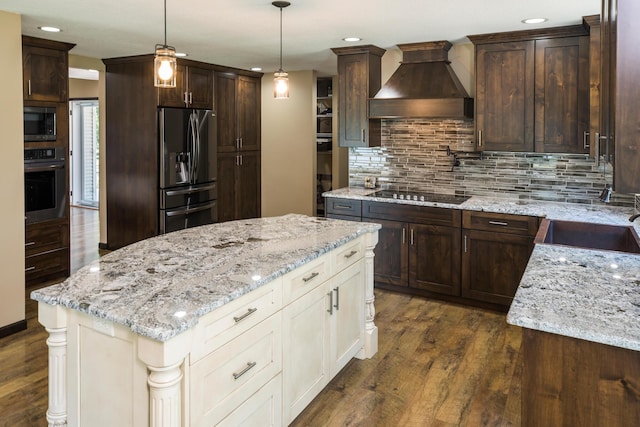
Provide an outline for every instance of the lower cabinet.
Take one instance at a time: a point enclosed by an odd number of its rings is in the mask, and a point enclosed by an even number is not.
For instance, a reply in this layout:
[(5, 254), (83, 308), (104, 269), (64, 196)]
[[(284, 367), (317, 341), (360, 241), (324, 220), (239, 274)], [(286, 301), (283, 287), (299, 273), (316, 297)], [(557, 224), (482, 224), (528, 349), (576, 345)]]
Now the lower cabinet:
[(69, 223), (67, 218), (58, 220), (48, 221), (26, 225), (25, 230), (25, 282), (26, 286), (38, 284), (56, 280), (62, 280), (69, 276), (70, 272), (69, 235)]
[(242, 151), (244, 152), (218, 153), (218, 217), (220, 222), (258, 217), (261, 215), (260, 202), (260, 151)]
[(471, 299), (508, 306), (510, 305), (525, 269), (534, 246), (534, 239), (538, 226), (538, 219), (534, 217), (480, 212), (464, 211), (463, 216), (462, 288), (462, 296)]

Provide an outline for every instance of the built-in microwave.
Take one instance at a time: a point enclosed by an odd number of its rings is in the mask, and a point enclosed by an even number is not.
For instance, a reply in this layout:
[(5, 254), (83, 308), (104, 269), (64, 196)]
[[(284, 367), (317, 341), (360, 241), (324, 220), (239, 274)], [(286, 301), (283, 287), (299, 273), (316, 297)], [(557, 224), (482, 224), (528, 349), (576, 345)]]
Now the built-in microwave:
[(23, 121), (24, 123), (24, 141), (56, 141), (56, 111), (55, 107), (24, 107)]

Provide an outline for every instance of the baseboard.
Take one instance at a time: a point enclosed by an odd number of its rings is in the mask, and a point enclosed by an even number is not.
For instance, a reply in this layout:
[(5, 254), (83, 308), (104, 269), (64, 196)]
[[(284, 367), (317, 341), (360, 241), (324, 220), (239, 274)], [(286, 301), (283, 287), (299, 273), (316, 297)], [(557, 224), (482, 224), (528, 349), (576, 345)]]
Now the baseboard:
[(7, 336), (18, 332), (27, 329), (27, 322), (26, 320), (22, 320), (9, 325), (8, 325), (1, 327), (0, 328), (0, 338), (6, 337)]
[(109, 250), (108, 244), (106, 243), (99, 242), (99, 249), (104, 250)]

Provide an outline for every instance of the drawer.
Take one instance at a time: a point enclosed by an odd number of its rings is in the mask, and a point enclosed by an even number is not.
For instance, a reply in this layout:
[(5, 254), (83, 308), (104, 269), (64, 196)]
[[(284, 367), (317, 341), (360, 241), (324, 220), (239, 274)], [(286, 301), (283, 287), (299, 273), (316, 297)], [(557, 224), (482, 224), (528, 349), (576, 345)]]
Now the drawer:
[(304, 265), (283, 277), (283, 307), (312, 290), (317, 286), (321, 284), (331, 277), (331, 258), (332, 254), (326, 254)]
[(270, 316), (282, 308), (282, 279), (277, 279), (272, 282), (257, 289), (217, 309), (201, 318), (194, 331), (194, 344), (191, 354), (191, 363), (194, 363), (221, 346)]
[(353, 264), (357, 261), (363, 258), (364, 254), (364, 249), (362, 239), (357, 239), (356, 241), (350, 242), (343, 246), (337, 249), (335, 255), (335, 269), (336, 273), (341, 271), (347, 267)]
[(59, 279), (61, 281), (68, 277), (69, 273), (69, 247), (56, 250), (50, 251), (31, 256), (25, 257), (25, 282), (27, 286), (47, 282), (47, 281)]
[(255, 426), (282, 426), (282, 376), (279, 374), (263, 387), (248, 400), (243, 403), (219, 423), (214, 425), (218, 427)]
[(46, 222), (48, 223), (30, 224), (26, 224), (25, 237), (25, 256), (29, 256), (62, 248), (68, 246), (69, 236), (69, 231), (67, 224), (55, 223)]
[(362, 208), (362, 217), (367, 220), (372, 219), (377, 219), (399, 221), (430, 225), (441, 225), (453, 227), (459, 227), (461, 223), (461, 211), (457, 209), (409, 205), (394, 203), (364, 201)]
[(535, 217), (519, 215), (505, 214), (485, 212), (464, 211), (463, 216), (463, 228), (468, 229), (498, 232), (523, 235), (535, 236), (537, 232), (539, 224), (539, 219)]
[(221, 420), (264, 386), (282, 370), (282, 319), (280, 311), (250, 329), (191, 366), (189, 370), (190, 409), (191, 426), (210, 426)]
[(328, 197), (325, 204), (327, 214), (344, 215), (354, 217), (360, 217), (361, 215), (362, 201), (358, 200), (350, 199), (336, 198)]

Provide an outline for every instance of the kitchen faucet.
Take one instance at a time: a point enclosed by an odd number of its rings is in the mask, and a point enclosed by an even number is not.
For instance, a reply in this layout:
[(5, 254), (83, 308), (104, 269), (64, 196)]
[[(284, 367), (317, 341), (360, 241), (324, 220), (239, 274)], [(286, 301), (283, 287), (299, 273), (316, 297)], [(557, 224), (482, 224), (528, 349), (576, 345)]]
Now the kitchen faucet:
[(632, 222), (639, 217), (640, 217), (640, 213), (633, 215), (629, 218), (629, 221)]

